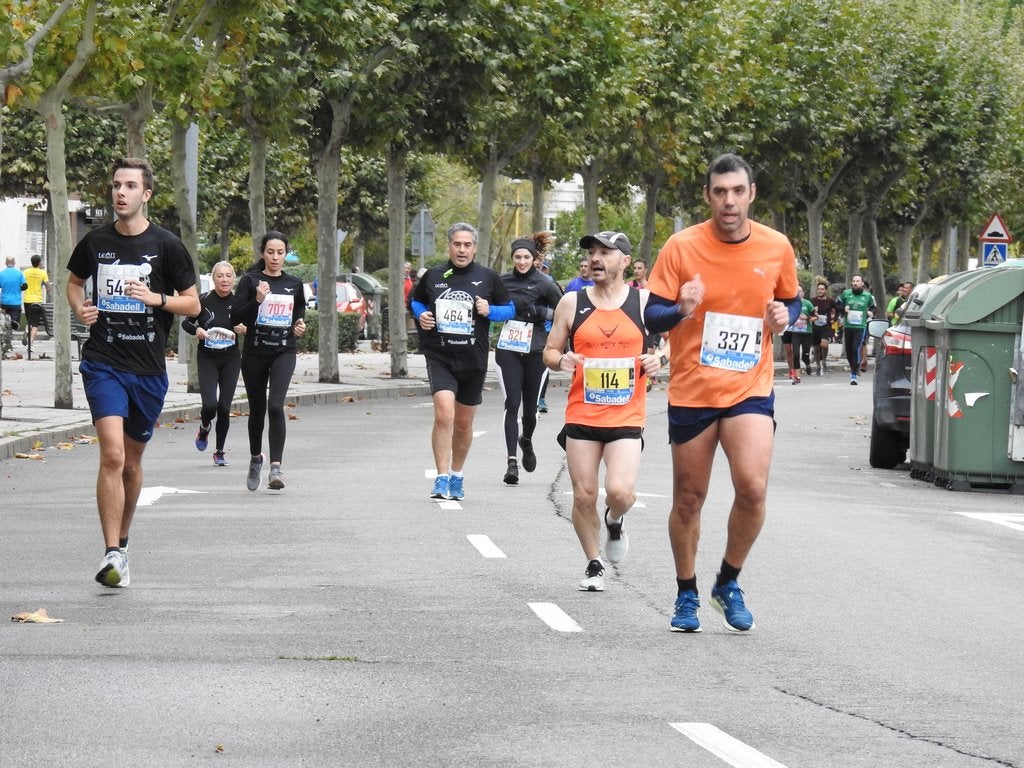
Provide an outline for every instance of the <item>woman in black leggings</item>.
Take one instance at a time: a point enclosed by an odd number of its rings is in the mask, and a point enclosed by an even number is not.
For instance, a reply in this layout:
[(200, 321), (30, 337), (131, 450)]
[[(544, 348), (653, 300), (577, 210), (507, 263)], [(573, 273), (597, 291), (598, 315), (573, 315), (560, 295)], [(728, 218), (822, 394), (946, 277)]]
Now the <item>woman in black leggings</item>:
[(224, 448), (230, 424), (230, 414), (240, 369), (240, 349), (236, 341), (236, 334), (244, 334), (247, 328), (241, 323), (232, 328), (230, 314), (235, 295), (233, 289), (235, 278), (234, 267), (225, 260), (214, 265), (210, 275), (214, 288), (201, 297), (202, 311), (198, 317), (184, 319), (181, 325), (182, 329), (198, 338), (197, 361), (198, 376), (202, 402), (199, 429), (194, 443), (199, 451), (206, 451), (213, 420), (216, 415), (215, 451), (212, 459), (216, 466), (228, 466)]
[[(494, 356), (499, 370), (499, 381), (505, 396), (504, 413), (504, 429), (507, 452), (507, 468), (503, 479), (506, 484), (515, 485), (519, 479), (517, 442), (522, 451), (522, 467), (528, 472), (534, 471), (537, 463), (531, 440), (537, 423), (536, 415), (541, 388), (547, 377), (547, 370), (542, 359), (549, 324), (562, 293), (554, 282), (535, 267), (535, 260), (551, 242), (550, 233), (537, 233), (531, 238), (520, 238), (511, 243), (513, 270), (501, 276), (517, 309), (514, 318), (503, 325)], [(522, 406), (522, 437), (519, 436), (519, 414)]]
[(240, 279), (231, 313), (232, 322), (245, 324), (248, 329), (244, 342), (241, 369), (249, 404), (248, 431), (251, 457), (246, 484), (249, 491), (255, 491), (259, 486), (264, 457), (261, 451), (264, 421), (269, 415), (269, 488), (279, 490), (285, 487), (281, 468), (286, 430), (284, 402), (288, 386), (296, 364), (296, 339), (304, 334), (306, 327), (304, 320), (305, 304), (303, 286), (299, 279), (282, 271), (288, 247), (287, 238), (280, 232), (270, 231), (263, 238), (260, 249), (261, 257)]

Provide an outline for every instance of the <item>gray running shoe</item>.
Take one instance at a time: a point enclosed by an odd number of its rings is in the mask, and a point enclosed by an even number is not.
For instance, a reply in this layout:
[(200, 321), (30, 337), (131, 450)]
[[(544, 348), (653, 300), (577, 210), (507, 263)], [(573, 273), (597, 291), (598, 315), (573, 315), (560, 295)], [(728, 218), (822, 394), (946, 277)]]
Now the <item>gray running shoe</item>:
[(278, 490), (283, 489), (285, 486), (283, 479), (283, 474), (279, 464), (275, 464), (270, 467), (268, 488)]
[(122, 570), (124, 567), (123, 555), (120, 549), (107, 552), (101, 561), (100, 568), (94, 579), (103, 586), (114, 588), (120, 586), (122, 581)]
[(249, 491), (256, 491), (259, 487), (262, 468), (264, 461), (263, 454), (251, 458), (247, 475), (246, 486)]

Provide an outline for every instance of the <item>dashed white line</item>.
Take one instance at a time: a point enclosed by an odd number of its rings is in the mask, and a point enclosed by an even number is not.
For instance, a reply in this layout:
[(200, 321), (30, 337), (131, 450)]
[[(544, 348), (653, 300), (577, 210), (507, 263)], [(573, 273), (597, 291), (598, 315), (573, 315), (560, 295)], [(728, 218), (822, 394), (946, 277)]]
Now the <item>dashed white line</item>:
[(537, 603), (531, 602), (527, 604), (541, 620), (554, 630), (562, 632), (582, 632), (582, 628), (572, 618), (556, 605), (552, 603), (540, 602)]
[(785, 766), (726, 733), (709, 723), (669, 723), (672, 727), (701, 747), (735, 768), (785, 768)]
[(145, 487), (141, 489), (136, 505), (137, 507), (153, 505), (157, 501), (164, 495), (173, 494), (198, 494), (205, 493), (201, 491), (181, 489), (160, 486), (154, 487)]
[(484, 558), (507, 558), (501, 549), (496, 546), (487, 535), (471, 534), (466, 536), (470, 542), (480, 553)]

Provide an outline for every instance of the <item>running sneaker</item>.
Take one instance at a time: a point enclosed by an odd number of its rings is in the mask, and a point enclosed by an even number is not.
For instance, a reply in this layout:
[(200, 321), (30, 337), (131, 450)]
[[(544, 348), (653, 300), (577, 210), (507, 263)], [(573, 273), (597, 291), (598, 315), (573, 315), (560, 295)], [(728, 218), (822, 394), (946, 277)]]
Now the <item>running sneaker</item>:
[(854, 374), (851, 374), (850, 385), (854, 386), (858, 385), (858, 378), (856, 373), (852, 373)]
[(520, 437), (518, 442), (523, 454), (522, 457), (522, 467), (528, 472), (532, 472), (536, 469), (537, 463), (537, 459), (532, 444), (532, 440), (524, 437)]
[(745, 605), (742, 591), (735, 580), (731, 580), (722, 585), (716, 585), (712, 588), (711, 597), (712, 605), (723, 614), (724, 624), (729, 631), (744, 632), (754, 628), (754, 620), (750, 612)]
[(434, 499), (443, 499), (447, 498), (449, 483), (449, 479), (448, 475), (436, 475), (433, 487), (430, 496)]
[(806, 374), (809, 376), (813, 376), (814, 372), (810, 364), (809, 364), (807, 365), (806, 366)]
[(670, 623), (670, 628), (673, 632), (696, 633), (701, 632), (700, 622), (697, 613), (700, 603), (696, 590), (688, 589), (679, 592), (675, 603), (673, 616)]
[(285, 485), (283, 479), (283, 475), (280, 464), (272, 464), (270, 468), (268, 488), (278, 490), (284, 489)]
[(513, 458), (508, 458), (507, 469), (503, 479), (503, 482), (508, 485), (514, 485), (518, 484), (519, 474), (517, 460)]
[(450, 475), (448, 479), (448, 489), (446, 498), (452, 500), (460, 500), (464, 498), (464, 490), (463, 486), (464, 478), (461, 476)]
[(264, 461), (264, 456), (261, 454), (251, 458), (247, 475), (246, 486), (249, 491), (255, 491), (259, 488), (262, 468)]
[(127, 546), (121, 549), (123, 567), (121, 570), (121, 580), (118, 586), (122, 588), (128, 587), (130, 583), (129, 558), (129, 552)]
[(227, 460), (223, 451), (216, 451), (213, 456), (213, 463), (217, 466), (228, 466), (229, 464), (228, 460)]
[(195, 447), (201, 452), (206, 450), (208, 446), (208, 438), (210, 431), (210, 427), (204, 427), (201, 425), (197, 433), (195, 440)]
[(585, 578), (579, 582), (579, 591), (597, 592), (604, 591), (604, 571), (603, 566), (600, 560), (594, 559), (589, 562), (585, 572)]
[(623, 518), (620, 518), (619, 522), (611, 525), (608, 521), (609, 508), (606, 507), (604, 514), (604, 521), (607, 531), (607, 539), (605, 549), (605, 553), (607, 558), (610, 563), (617, 563), (625, 557), (628, 549), (628, 537), (623, 529)]
[(124, 558), (121, 550), (116, 549), (106, 553), (101, 561), (100, 568), (94, 579), (103, 586), (114, 588), (120, 585), (123, 577), (122, 570), (124, 567)]
[(548, 407), (546, 403), (545, 399), (541, 398), (538, 402), (538, 413), (544, 414), (548, 413)]

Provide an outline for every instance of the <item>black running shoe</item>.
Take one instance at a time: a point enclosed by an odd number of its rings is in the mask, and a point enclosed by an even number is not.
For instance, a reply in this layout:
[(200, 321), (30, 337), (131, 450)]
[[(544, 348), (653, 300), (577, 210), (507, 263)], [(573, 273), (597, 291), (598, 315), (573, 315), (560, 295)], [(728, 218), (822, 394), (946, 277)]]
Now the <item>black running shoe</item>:
[(522, 459), (523, 468), (528, 472), (533, 472), (536, 468), (537, 462), (536, 455), (533, 449), (532, 440), (521, 436), (519, 440), (519, 445), (523, 452)]

